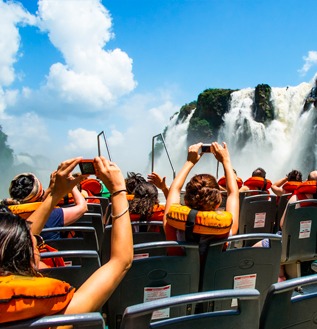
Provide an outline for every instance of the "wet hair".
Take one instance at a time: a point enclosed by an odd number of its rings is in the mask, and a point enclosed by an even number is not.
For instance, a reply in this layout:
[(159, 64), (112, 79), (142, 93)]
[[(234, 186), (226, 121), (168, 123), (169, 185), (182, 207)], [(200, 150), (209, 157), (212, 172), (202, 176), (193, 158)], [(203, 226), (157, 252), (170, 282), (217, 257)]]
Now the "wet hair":
[(159, 204), (158, 195), (158, 191), (155, 185), (151, 183), (145, 181), (138, 184), (134, 191), (134, 200), (129, 201), (129, 205), (130, 213), (135, 214), (140, 214), (140, 221), (146, 221), (150, 219), (153, 213), (153, 208), (155, 204)]
[(26, 276), (39, 276), (35, 266), (33, 243), (30, 231), (30, 222), (10, 212), (6, 212), (1, 206), (0, 213), (0, 275), (5, 275), (12, 274)]
[(302, 174), (301, 172), (296, 170), (293, 170), (287, 174), (288, 181), (293, 181), (302, 182)]
[(266, 178), (266, 172), (263, 168), (259, 167), (255, 169), (252, 173), (252, 177), (259, 177)]
[(129, 172), (128, 171), (126, 181), (125, 179), (127, 192), (129, 194), (134, 194), (135, 189), (138, 184), (146, 182), (146, 179), (139, 173)]
[(218, 205), (221, 204), (222, 199), (220, 190), (216, 179), (214, 176), (207, 174), (200, 174), (193, 176), (186, 186), (184, 198), (184, 201), (187, 206), (193, 209), (207, 211), (215, 210)]

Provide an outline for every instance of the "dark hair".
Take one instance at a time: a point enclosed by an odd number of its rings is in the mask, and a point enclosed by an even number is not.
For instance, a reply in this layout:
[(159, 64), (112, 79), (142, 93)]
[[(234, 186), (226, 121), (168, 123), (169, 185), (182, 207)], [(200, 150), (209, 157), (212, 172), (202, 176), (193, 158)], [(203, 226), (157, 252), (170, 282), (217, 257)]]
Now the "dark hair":
[(287, 174), (288, 181), (295, 181), (302, 182), (302, 174), (301, 172), (296, 170), (293, 170)]
[(259, 167), (255, 169), (252, 173), (252, 177), (259, 177), (266, 178), (266, 172), (263, 168)]
[(219, 191), (219, 186), (215, 177), (211, 175), (207, 174), (199, 174), (192, 177), (190, 181), (187, 183), (184, 198), (185, 204), (192, 209), (209, 211), (216, 209), (217, 205), (221, 204), (222, 199), (220, 189)]
[(146, 182), (146, 179), (139, 173), (129, 172), (128, 171), (126, 181), (125, 179), (127, 192), (129, 194), (134, 194), (135, 189), (138, 184)]
[(158, 191), (155, 185), (151, 183), (145, 181), (138, 184), (134, 191), (134, 199), (129, 202), (130, 213), (135, 214), (140, 214), (140, 221), (145, 221), (150, 219), (152, 215), (154, 205), (159, 203), (158, 196)]
[(21, 176), (15, 180), (12, 181), (11, 184), (9, 192), (11, 197), (17, 200), (21, 200), (25, 198), (32, 192), (34, 184), (35, 181), (33, 176), (29, 175), (27, 176)]
[(29, 222), (10, 212), (1, 212), (0, 213), (0, 275), (6, 275), (11, 274), (27, 276), (39, 276), (35, 266), (34, 252), (32, 239), (30, 231)]

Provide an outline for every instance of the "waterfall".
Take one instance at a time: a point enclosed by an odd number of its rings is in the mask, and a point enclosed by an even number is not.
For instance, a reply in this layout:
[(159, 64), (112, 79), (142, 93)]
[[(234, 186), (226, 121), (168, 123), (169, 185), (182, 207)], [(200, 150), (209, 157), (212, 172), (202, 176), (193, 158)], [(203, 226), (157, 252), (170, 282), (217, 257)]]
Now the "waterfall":
[(271, 88), (271, 101), (274, 107), (275, 119), (270, 122), (267, 126), (261, 123), (254, 121), (252, 115), (252, 109), (254, 98), (254, 89), (244, 89), (233, 93), (230, 105), (230, 110), (224, 117), (224, 124), (219, 134), (219, 139), (227, 142), (231, 152), (233, 165), (238, 172), (238, 175), (245, 179), (250, 176), (252, 171), (258, 167), (263, 167), (267, 172), (267, 177), (272, 180), (278, 179), (293, 169), (301, 170), (305, 175), (307, 168), (300, 163), (298, 155), (303, 151), (305, 145), (314, 140), (305, 138), (304, 132), (310, 129), (309, 117), (316, 112), (312, 109), (307, 113), (301, 114), (305, 101), (306, 97), (312, 86), (307, 83), (303, 83), (296, 87), (276, 88)]
[[(274, 107), (275, 118), (266, 125), (255, 121), (252, 116), (252, 109), (254, 102), (254, 88), (247, 88), (231, 93), (230, 109), (223, 117), (224, 122), (218, 134), (218, 142), (226, 141), (230, 152), (233, 166), (243, 180), (247, 179), (255, 168), (261, 167), (266, 170), (268, 179), (274, 181), (284, 176), (293, 169), (301, 170), (305, 179), (309, 172), (317, 168), (317, 111), (312, 104), (308, 111), (302, 113), (306, 98), (312, 87), (312, 83), (303, 83), (295, 87), (271, 88), (271, 101)], [(187, 151), (187, 142), (186, 138), (188, 125), (192, 114), (183, 122), (177, 125), (177, 114), (172, 118), (166, 132), (165, 141), (177, 173), (186, 159)], [(198, 172), (208, 172), (216, 176), (216, 161), (206, 154), (194, 168), (190, 176)], [(170, 170), (167, 166), (168, 162), (164, 160), (165, 154), (155, 161), (155, 170), (161, 175), (168, 176)], [(220, 166), (219, 177), (223, 175), (223, 171)]]

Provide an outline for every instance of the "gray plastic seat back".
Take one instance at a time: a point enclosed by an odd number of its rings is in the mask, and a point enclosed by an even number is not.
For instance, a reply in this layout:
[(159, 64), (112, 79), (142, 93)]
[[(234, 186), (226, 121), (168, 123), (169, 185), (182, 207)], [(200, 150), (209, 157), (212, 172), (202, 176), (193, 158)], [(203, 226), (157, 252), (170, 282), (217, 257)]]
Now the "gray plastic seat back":
[[(74, 225), (78, 226), (91, 227), (95, 228), (96, 233), (97, 235), (99, 246), (101, 249), (102, 243), (104, 228), (104, 226), (102, 216), (100, 213), (95, 213), (87, 212), (81, 216), (74, 224)], [(99, 206), (101, 205), (96, 204)]]
[(74, 329), (80, 328), (93, 329), (104, 329), (105, 326), (104, 321), (100, 313), (92, 312), (93, 313), (71, 314), (65, 315), (61, 315), (45, 316), (45, 317), (28, 320), (14, 322), (0, 325), (0, 328), (7, 329), (24, 329), (31, 328), (46, 329), (52, 327), (69, 325), (73, 325)]
[(315, 329), (317, 321), (317, 274), (293, 279), (273, 284), (269, 291), (263, 307), (260, 319), (260, 329), (278, 329), (282, 328), (303, 329)]
[(79, 251), (69, 251), (49, 252), (40, 254), (42, 259), (53, 257), (61, 257), (64, 259), (66, 266), (64, 267), (55, 267), (43, 269), (39, 271), (45, 276), (55, 278), (70, 283), (73, 287), (78, 288), (100, 267), (100, 261), (98, 253), (95, 251), (87, 251), (85, 250)]
[(273, 233), (274, 231), (276, 216), (277, 205), (276, 204), (276, 195), (266, 194), (259, 194), (261, 195), (248, 196), (244, 198), (240, 206), (239, 227), (239, 234), (260, 233)]
[[(235, 329), (239, 328), (258, 329), (259, 315), (259, 292), (254, 289), (247, 289), (243, 290), (224, 290), (207, 292), (190, 294), (163, 299), (128, 307), (124, 312), (121, 329), (147, 329), (151, 328), (170, 329), (204, 329), (208, 328), (227, 329)], [(171, 308), (181, 305), (185, 306), (191, 304), (213, 302), (221, 300), (227, 300), (231, 301), (232, 299), (237, 300), (237, 307), (215, 312), (195, 314), (163, 320), (156, 322), (151, 322), (152, 312), (162, 309)]]
[[(157, 248), (168, 247), (182, 248), (184, 252), (184, 256), (156, 256), (138, 259), (134, 260), (132, 266), (127, 273), (106, 304), (107, 312), (107, 323), (110, 329), (118, 329), (120, 324), (123, 313), (126, 307), (136, 304), (142, 303), (148, 299), (154, 298), (160, 295), (165, 297), (168, 295), (173, 296), (196, 292), (198, 291), (199, 271), (199, 257), (197, 245), (183, 245), (176, 242), (164, 241), (134, 245), (135, 252), (141, 252), (145, 250), (149, 250), (149, 247)], [(184, 307), (173, 311), (170, 316), (184, 315), (191, 311)]]
[(57, 231), (63, 233), (65, 236), (69, 234), (74, 235), (73, 237), (64, 237), (60, 239), (52, 239), (44, 240), (47, 244), (59, 250), (59, 251), (64, 250), (96, 250), (99, 254), (99, 245), (96, 232), (93, 227), (77, 226), (66, 226), (64, 227), (46, 228), (41, 231), (44, 232), (55, 232)]
[[(282, 229), (282, 253), (281, 262), (285, 264), (294, 263), (300, 261), (305, 261), (317, 259), (317, 199), (307, 199), (309, 200), (298, 201), (287, 205), (285, 217)], [(301, 204), (305, 206), (297, 207)]]
[[(266, 293), (272, 284), (278, 281), (278, 276), (280, 267), (281, 249), (281, 236), (273, 234), (246, 234), (244, 235), (238, 235), (230, 237), (228, 239), (213, 243), (209, 246), (204, 272), (202, 278), (202, 291), (239, 288), (255, 288), (261, 293), (260, 304), (262, 305), (264, 301)], [(247, 240), (253, 245), (258, 241), (268, 239), (270, 243), (270, 248), (248, 246), (237, 248), (225, 248), (228, 243), (236, 245)], [(222, 307), (220, 304), (218, 307)]]
[[(153, 221), (149, 222), (131, 222), (133, 233), (133, 244), (147, 243), (151, 242), (166, 241), (165, 233), (163, 227), (163, 222), (159, 221)], [(111, 235), (112, 225), (107, 225), (104, 232), (103, 237), (101, 255), (101, 259), (102, 265), (109, 261), (110, 257), (111, 247)], [(166, 255), (166, 248), (150, 248), (146, 252), (143, 248), (142, 253), (147, 253), (152, 256), (157, 255)], [(134, 228), (139, 226), (154, 227), (159, 228), (159, 232), (135, 232)]]

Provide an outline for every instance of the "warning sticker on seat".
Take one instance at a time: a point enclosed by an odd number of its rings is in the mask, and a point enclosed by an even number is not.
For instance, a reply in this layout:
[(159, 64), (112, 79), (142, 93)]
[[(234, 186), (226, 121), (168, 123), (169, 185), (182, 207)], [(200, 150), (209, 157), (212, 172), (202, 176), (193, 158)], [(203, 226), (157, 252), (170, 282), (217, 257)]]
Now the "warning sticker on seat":
[(265, 227), (266, 213), (264, 212), (262, 213), (256, 213), (255, 216), (254, 224), (254, 228), (260, 228)]
[[(255, 289), (256, 283), (256, 278), (257, 274), (248, 274), (250, 275), (246, 275), (236, 276), (234, 278), (234, 289)], [(235, 307), (238, 305), (237, 300), (238, 299), (232, 299), (231, 307)]]
[(311, 220), (307, 220), (305, 221), (301, 221), (300, 224), (299, 235), (299, 239), (309, 238), (310, 237), (312, 221)]
[[(144, 302), (148, 302), (154, 300), (165, 298), (167, 298), (171, 296), (171, 285), (165, 285), (167, 286), (157, 287), (145, 287), (144, 290)], [(170, 314), (170, 310), (169, 308), (165, 308), (165, 309), (158, 310), (154, 312), (151, 319), (154, 320), (158, 319), (169, 318)]]

